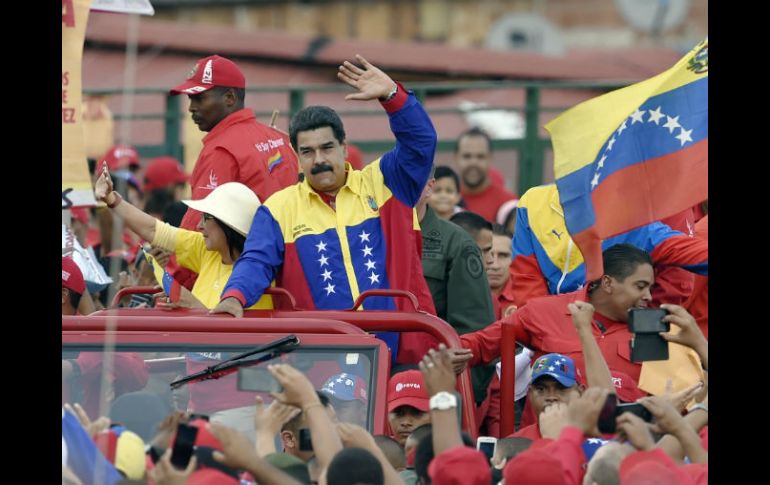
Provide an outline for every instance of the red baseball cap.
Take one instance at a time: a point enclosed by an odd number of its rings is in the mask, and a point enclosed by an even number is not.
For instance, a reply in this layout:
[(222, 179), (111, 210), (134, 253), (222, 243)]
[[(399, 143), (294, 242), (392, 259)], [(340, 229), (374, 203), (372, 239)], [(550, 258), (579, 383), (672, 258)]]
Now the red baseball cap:
[(395, 374), (391, 377), (388, 383), (387, 402), (388, 413), (401, 406), (406, 405), (411, 406), (423, 412), (430, 412), (429, 399), (422, 374), (419, 370), (409, 370)]
[(85, 291), (86, 286), (82, 272), (74, 260), (70, 257), (62, 257), (62, 286), (74, 292), (82, 295)]
[(458, 446), (441, 453), (430, 462), (428, 469), (428, 473), (432, 483), (447, 485), (486, 485), (490, 483), (491, 475), (488, 461), (484, 454), (472, 448), (464, 446)]
[(90, 220), (90, 214), (88, 209), (84, 207), (74, 207), (70, 209), (71, 213), (73, 219), (78, 221), (85, 225), (88, 225)]
[(564, 473), (562, 467), (561, 462), (548, 451), (548, 447), (538, 447), (540, 448), (530, 449), (516, 456), (505, 467), (503, 473), (505, 483), (525, 483), (529, 485), (559, 485), (565, 483)]
[(625, 485), (683, 485), (693, 483), (686, 474), (678, 473), (677, 466), (673, 461), (662, 456), (655, 451), (651, 452), (636, 452), (629, 455), (621, 462), (619, 469), (619, 475), (621, 482)]
[(649, 395), (637, 387), (637, 383), (628, 375), (622, 372), (612, 370), (611, 374), (617, 397), (623, 402), (628, 403), (632, 403), (643, 397)]
[[(140, 166), (139, 156), (137, 150), (132, 146), (121, 144), (117, 144), (110, 148), (103, 156), (101, 160), (107, 161), (108, 169), (112, 172), (131, 167), (136, 167)], [(102, 166), (102, 162), (100, 161), (96, 164), (95, 171), (98, 174)]]
[(234, 62), (226, 58), (217, 55), (213, 55), (198, 60), (184, 83), (170, 90), (170, 94), (175, 95), (182, 94), (195, 95), (206, 91), (216, 86), (239, 88), (245, 88), (245, 78), (242, 72)]
[(153, 159), (147, 167), (144, 174), (144, 182), (143, 191), (148, 192), (159, 188), (163, 188), (187, 182), (189, 177), (184, 171), (179, 161), (172, 157), (165, 156)]

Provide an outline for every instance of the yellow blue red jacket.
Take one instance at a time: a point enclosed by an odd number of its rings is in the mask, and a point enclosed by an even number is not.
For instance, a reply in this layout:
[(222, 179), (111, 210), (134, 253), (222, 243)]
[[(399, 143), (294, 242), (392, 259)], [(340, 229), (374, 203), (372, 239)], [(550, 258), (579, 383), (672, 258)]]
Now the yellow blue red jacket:
[[(252, 306), (275, 277), (278, 286), (288, 289), (295, 297), (299, 306), (310, 309), (349, 309), (361, 292), (371, 289), (401, 289), (410, 291), (417, 296), (422, 308), (434, 314), (435, 310), (422, 270), (419, 224), (413, 209), (429, 176), (436, 147), (436, 132), (427, 114), (413, 95), (404, 93), (396, 105), (384, 103), (396, 141), (395, 147), (359, 172), (346, 164), (347, 176), (345, 184), (336, 195), (336, 211), (329, 207), (306, 181), (274, 193), (256, 212), (243, 252), (237, 261), (221, 298), (235, 297), (246, 307)], [(363, 309), (394, 310), (405, 308), (403, 298), (373, 297), (364, 301)]]
[[(513, 260), (511, 266), (514, 300), (520, 307), (530, 298), (552, 294), (560, 294), (579, 290), (585, 283), (586, 274), (583, 255), (568, 234), (556, 185), (549, 184), (531, 188), (521, 198), (517, 207), (517, 216), (512, 247)], [(655, 222), (607, 239), (602, 242), (603, 250), (618, 243), (629, 243), (649, 252), (655, 265), (677, 266), (700, 275), (708, 275), (708, 241), (690, 237), (660, 222)]]

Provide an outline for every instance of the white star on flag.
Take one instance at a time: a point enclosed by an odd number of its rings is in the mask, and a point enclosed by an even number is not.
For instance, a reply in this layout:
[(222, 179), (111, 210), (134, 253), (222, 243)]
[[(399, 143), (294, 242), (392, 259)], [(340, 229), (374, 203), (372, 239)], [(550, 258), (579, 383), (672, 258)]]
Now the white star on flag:
[(320, 275), (325, 279), (322, 281), (326, 281), (331, 279), (332, 277), (332, 273), (327, 269)]
[(597, 172), (596, 172), (591, 182), (591, 187), (592, 189), (596, 187), (598, 185), (599, 177), (600, 179), (600, 174)]
[(690, 135), (692, 134), (693, 130), (685, 130), (682, 126), (682, 128), (679, 135), (675, 137), (675, 138), (679, 139), (681, 144), (680, 146), (683, 146), (687, 141), (692, 142), (693, 140)]
[(370, 259), (365, 263), (367, 270), (371, 270), (375, 269), (376, 265), (376, 263)]
[(622, 124), (617, 131), (618, 135), (622, 134), (622, 133), (626, 128), (627, 130), (627, 120), (624, 120)]
[(611, 150), (615, 142), (616, 141), (614, 136), (609, 140), (607, 150)]
[(324, 241), (318, 241), (320, 242), (316, 245), (315, 246), (318, 250), (318, 252), (325, 251), (326, 249), (326, 243), (322, 242)]
[(370, 233), (366, 233), (365, 231), (361, 231), (363, 232), (357, 236), (361, 238), (361, 243), (363, 243), (365, 241), (369, 242), (369, 237)]
[(353, 385), (353, 381), (350, 379), (346, 379), (345, 381), (345, 385), (349, 386)]
[(336, 379), (336, 382), (341, 383), (343, 382), (343, 378), (340, 378)]
[(378, 283), (379, 283), (379, 275), (373, 272), (369, 277), (371, 284)]
[(328, 297), (331, 293), (335, 293), (335, 289), (334, 291), (335, 286), (330, 283), (326, 286), (328, 287), (322, 288), (327, 291), (327, 295)]
[(607, 156), (605, 155), (603, 155), (598, 163), (598, 169), (602, 169), (604, 165), (604, 163), (607, 158)]
[(322, 268), (324, 265), (328, 265), (328, 260), (329, 258), (324, 255), (321, 255), (321, 258), (318, 260)]
[(553, 366), (549, 366), (548, 369), (550, 371), (554, 371), (555, 369), (555, 367)]
[(660, 119), (664, 116), (666, 116), (660, 111), (662, 107), (658, 106), (655, 110), (648, 110), (650, 117), (647, 122), (652, 122), (656, 124), (657, 125), (659, 125)]
[(681, 126), (678, 121), (679, 116), (674, 117), (674, 118), (667, 116), (666, 115), (667, 121), (665, 125), (664, 123), (664, 127), (669, 129), (669, 132), (672, 133), (676, 128), (680, 128)]
[(643, 117), (644, 111), (642, 111), (637, 108), (635, 112), (631, 114), (630, 118), (632, 119), (632, 125), (636, 123), (637, 122), (643, 122)]
[(370, 248), (367, 244), (362, 250), (364, 254), (362, 255), (365, 256), (372, 256), (372, 252), (373, 248)]

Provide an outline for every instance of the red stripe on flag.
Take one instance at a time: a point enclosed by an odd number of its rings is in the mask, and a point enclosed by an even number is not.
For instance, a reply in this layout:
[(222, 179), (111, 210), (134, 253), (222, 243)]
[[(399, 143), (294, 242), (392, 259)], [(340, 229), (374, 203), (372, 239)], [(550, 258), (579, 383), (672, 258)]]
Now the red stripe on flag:
[(608, 176), (591, 194), (597, 222), (590, 228), (573, 236), (585, 259), (588, 282), (601, 277), (603, 272), (601, 240), (605, 239), (655, 221), (671, 216), (708, 198), (708, 138), (682, 150), (627, 167)]

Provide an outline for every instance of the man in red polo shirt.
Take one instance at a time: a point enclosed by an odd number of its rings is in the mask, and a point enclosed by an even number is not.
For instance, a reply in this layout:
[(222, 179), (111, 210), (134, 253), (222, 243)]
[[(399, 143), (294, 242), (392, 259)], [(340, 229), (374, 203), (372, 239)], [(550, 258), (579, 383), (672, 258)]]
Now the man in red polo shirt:
[(609, 368), (625, 373), (637, 382), (641, 371), (641, 364), (630, 361), (630, 340), (632, 335), (627, 328), (627, 313), (630, 308), (647, 308), (651, 300), (650, 289), (654, 282), (652, 263), (648, 253), (630, 244), (619, 244), (606, 249), (603, 254), (604, 275), (581, 290), (575, 292), (532, 299), (512, 315), (494, 323), (483, 330), (461, 336), (462, 349), (454, 349), (453, 361), (458, 369), (468, 362), (472, 366), (492, 361), (500, 355), (502, 321), (513, 321), (516, 341), (536, 351), (535, 358), (547, 353), (561, 353), (574, 359), (576, 366), (584, 372), (585, 368), (581, 344), (567, 305), (577, 300), (590, 302), (595, 309), (592, 331)]
[(492, 163), (492, 151), (491, 140), (488, 134), (479, 128), (472, 128), (459, 136), (455, 153), (455, 162), (462, 179), (461, 194), (468, 210), (480, 215), (490, 222), (496, 221), (499, 208), (506, 202), (517, 198), (516, 194), (509, 192), (499, 185), (494, 184), (490, 176), (490, 170)]
[[(282, 133), (257, 121), (253, 111), (244, 107), (246, 81), (243, 73), (233, 61), (217, 55), (199, 59), (185, 82), (169, 91), (171, 95), (187, 94), (190, 102), (188, 110), (199, 129), (208, 133), (203, 139), (203, 147), (199, 155), (190, 178), (192, 200), (203, 199), (217, 187), (228, 182), (239, 182), (251, 188), (263, 203), (271, 194), (298, 182), (299, 168), (297, 158), (286, 136)], [(202, 213), (189, 208), (180, 225), (183, 229), (195, 230)]]

